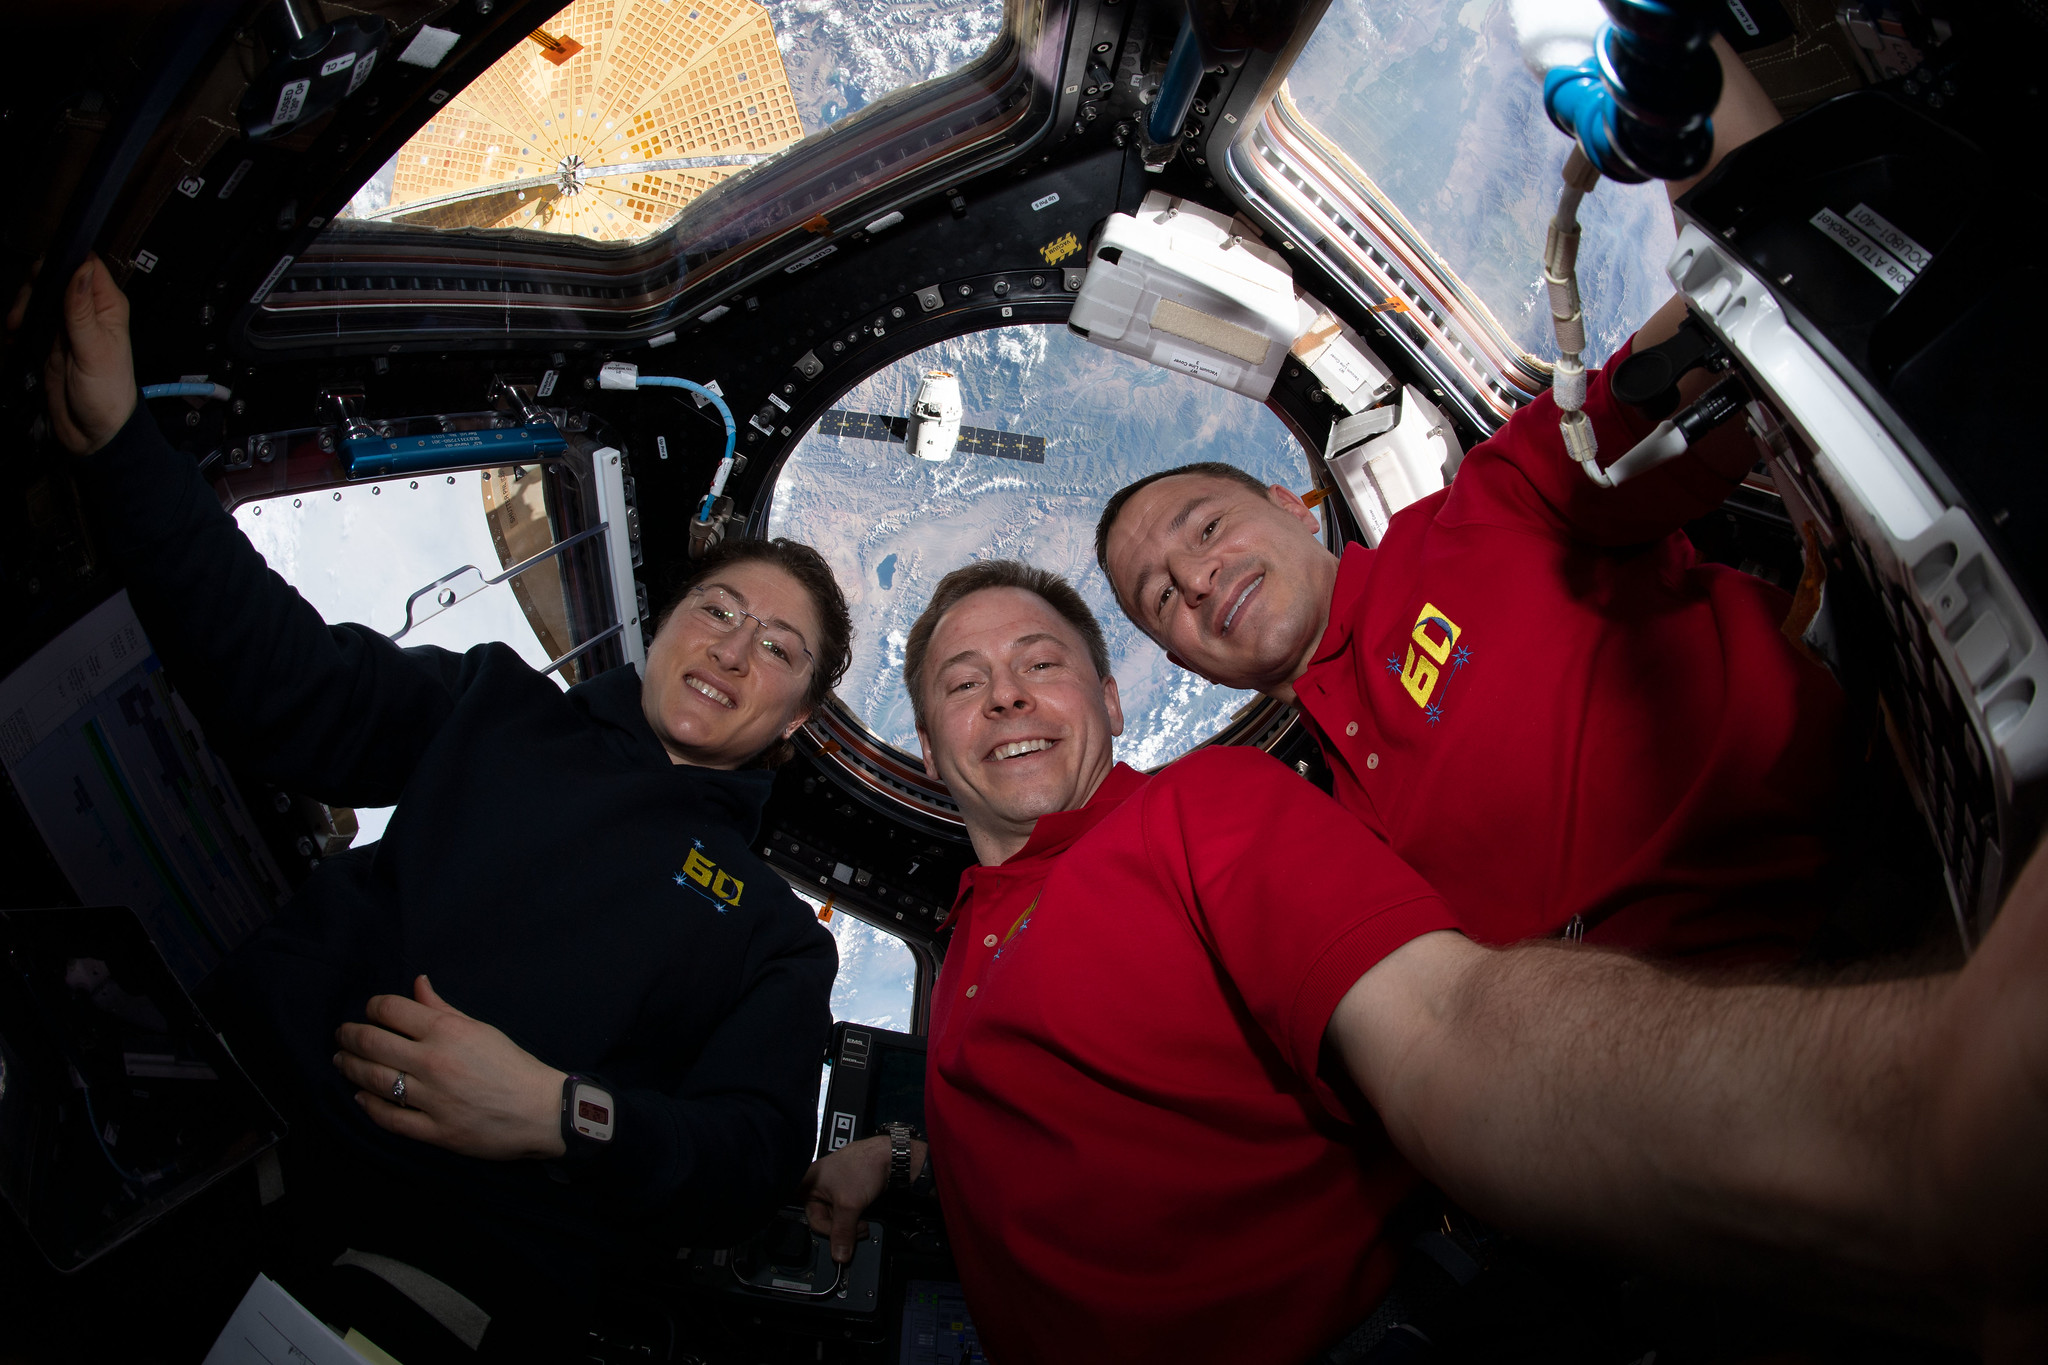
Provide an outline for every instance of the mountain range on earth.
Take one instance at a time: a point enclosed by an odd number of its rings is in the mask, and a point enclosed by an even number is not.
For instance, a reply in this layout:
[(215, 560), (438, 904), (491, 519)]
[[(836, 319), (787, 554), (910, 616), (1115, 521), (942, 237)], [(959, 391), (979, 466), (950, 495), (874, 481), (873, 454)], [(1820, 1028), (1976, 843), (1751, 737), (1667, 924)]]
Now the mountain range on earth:
[(851, 0), (766, 0), (790, 85), (807, 133), (815, 133), (895, 89), (948, 74), (987, 51), (1003, 29), (1003, 6), (998, 3), (962, 3), (958, 0), (909, 0), (897, 3), (866, 4)]
[[(1288, 89), (1298, 109), (1357, 164), (1447, 266), (1474, 292), (1522, 349), (1547, 361), (1557, 354), (1541, 276), (1541, 252), (1570, 144), (1542, 112), (1540, 86), (1523, 63), (1505, 0), (1335, 0), (1289, 75)], [(1673, 291), (1663, 270), (1676, 241), (1668, 199), (1662, 184), (1625, 185), (1605, 180), (1583, 202), (1578, 270), (1593, 364), (1610, 356)]]

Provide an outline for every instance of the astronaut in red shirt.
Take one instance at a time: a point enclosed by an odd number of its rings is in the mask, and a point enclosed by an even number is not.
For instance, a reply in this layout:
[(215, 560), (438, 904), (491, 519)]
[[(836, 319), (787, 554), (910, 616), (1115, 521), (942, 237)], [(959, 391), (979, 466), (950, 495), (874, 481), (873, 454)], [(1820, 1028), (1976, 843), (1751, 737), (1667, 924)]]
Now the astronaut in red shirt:
[[(1288, 489), (1269, 489), (1225, 466), (1202, 466), (1139, 483), (1108, 506), (1098, 538), (1103, 566), (1128, 616), (1178, 663), (1213, 681), (1297, 702), (1328, 759), (1338, 798), (1443, 895), (1476, 938), (1502, 944), (1573, 927), (1590, 941), (1667, 955), (1749, 960), (1792, 957), (1811, 935), (1823, 900), (1812, 891), (1839, 763), (1842, 694), (1826, 670), (1796, 652), (1780, 631), (1790, 598), (1758, 578), (1697, 560), (1679, 525), (1722, 503), (1754, 459), (1741, 432), (1610, 490), (1596, 487), (1564, 452), (1555, 403), (1545, 394), (1467, 456), (1451, 486), (1396, 514), (1381, 545), (1332, 555), (1317, 538), (1317, 517)], [(1605, 452), (1625, 453), (1651, 426), (1609, 396), (1608, 370), (1592, 375), (1585, 407)]]
[[(1206, 748), (1148, 777), (1113, 762), (1122, 713), (1097, 625), (1057, 577), (998, 560), (949, 574), (909, 637), (905, 667), (927, 765), (957, 799), (979, 863), (964, 876), (933, 1004), (925, 1088), (930, 1144), (912, 1142), (907, 1177), (931, 1159), (964, 1289), (992, 1360), (1303, 1360), (1370, 1313), (1391, 1272), (1386, 1216), (1419, 1173), (1495, 1224), (1758, 1285), (1814, 1284), (1908, 1297), (1951, 1292), (2003, 1325), (2048, 1284), (2048, 1084), (2048, 860), (2037, 859), (1975, 959), (1956, 977), (1829, 988), (1685, 981), (1623, 955), (1547, 942), (1488, 950), (1457, 932), (1442, 900), (1340, 807), (1262, 752)], [(848, 1259), (858, 1217), (893, 1175), (890, 1138), (867, 1138), (823, 1158), (804, 1180), (812, 1223)], [(1345, 1105), (1330, 1080), (1354, 1086), (1371, 1112)]]
[[(1760, 579), (1698, 560), (1680, 526), (1721, 506), (1755, 461), (1754, 446), (1738, 426), (1722, 427), (1679, 458), (1613, 488), (1597, 487), (1565, 452), (1555, 400), (1546, 392), (1466, 456), (1451, 486), (1397, 513), (1378, 547), (1349, 546), (1339, 560), (1319, 542), (1317, 516), (1294, 494), (1218, 464), (1152, 476), (1113, 497), (1098, 527), (1097, 556), (1127, 615), (1179, 664), (1210, 680), (1298, 703), (1330, 764), (1338, 798), (1442, 894), (1474, 936), (1492, 944), (1557, 933), (1674, 958), (1756, 961), (1794, 957), (1817, 929), (1824, 901), (1813, 891), (1842, 762), (1842, 696), (1832, 677), (1780, 634), (1791, 599)], [(1715, 113), (1716, 159), (1778, 118), (1742, 62), (1720, 43), (1725, 93)], [(1609, 394), (1610, 366), (1590, 375), (1585, 406), (1605, 462), (1621, 457), (1655, 426)], [(1675, 298), (1639, 331), (1633, 345), (1650, 346), (1674, 334), (1686, 311)], [(1714, 377), (1696, 371), (1680, 390), (1690, 402)]]

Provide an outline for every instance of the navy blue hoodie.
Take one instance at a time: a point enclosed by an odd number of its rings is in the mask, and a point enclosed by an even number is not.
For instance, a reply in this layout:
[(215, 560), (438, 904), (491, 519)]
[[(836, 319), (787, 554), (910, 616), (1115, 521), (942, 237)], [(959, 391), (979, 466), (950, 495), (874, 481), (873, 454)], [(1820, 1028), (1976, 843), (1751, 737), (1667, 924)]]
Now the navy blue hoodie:
[[(282, 913), (237, 950), (207, 987), (243, 1025), (237, 1045), (289, 1115), (370, 1168), (486, 1213), (492, 1236), (528, 1241), (543, 1262), (565, 1245), (617, 1245), (619, 1231), (687, 1244), (723, 1244), (768, 1213), (799, 1178), (812, 1145), (820, 1061), (829, 1035), (836, 946), (800, 900), (750, 849), (772, 784), (768, 771), (727, 772), (672, 763), (642, 714), (638, 674), (622, 667), (563, 692), (504, 646), (403, 649), (362, 625), (330, 625), (262, 560), (197, 473), (142, 409), (89, 464), (109, 548), (126, 570), (131, 599), (165, 666), (215, 745), (268, 782), (342, 806), (398, 806), (381, 841), (322, 863)], [(603, 1077), (617, 1098), (616, 1138), (559, 1162), (481, 1162), (383, 1132), (355, 1107), (352, 1087), (331, 1064), (336, 1026), (360, 1018), (370, 994), (406, 994), (423, 971), (448, 1003), (498, 1028), (551, 1067)]]

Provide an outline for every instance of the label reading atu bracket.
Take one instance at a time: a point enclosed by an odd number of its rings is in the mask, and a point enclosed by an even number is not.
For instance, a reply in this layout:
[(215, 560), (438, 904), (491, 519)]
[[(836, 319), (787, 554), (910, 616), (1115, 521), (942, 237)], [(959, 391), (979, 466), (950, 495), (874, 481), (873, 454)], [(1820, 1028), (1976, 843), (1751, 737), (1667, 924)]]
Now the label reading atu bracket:
[(1901, 294), (1914, 281), (1916, 273), (1878, 244), (1871, 234), (1854, 226), (1824, 206), (1809, 222), (1834, 240), (1869, 270), (1895, 294)]

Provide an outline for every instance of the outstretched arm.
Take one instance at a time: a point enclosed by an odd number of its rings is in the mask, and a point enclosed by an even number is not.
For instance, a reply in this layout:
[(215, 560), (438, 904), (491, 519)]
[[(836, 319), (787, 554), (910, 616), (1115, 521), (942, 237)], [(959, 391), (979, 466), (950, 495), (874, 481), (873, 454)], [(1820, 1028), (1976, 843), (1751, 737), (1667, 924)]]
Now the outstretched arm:
[(367, 627), (327, 625), (312, 606), (270, 569), (225, 511), (190, 459), (171, 449), (138, 398), (128, 333), (128, 304), (99, 260), (90, 258), (75, 275), (65, 297), (66, 328), (45, 366), (50, 419), (60, 444), (81, 460), (109, 554), (124, 568), (129, 594), (151, 640), (217, 745), (241, 758), (256, 774), (323, 799), (353, 805), (393, 803), (480, 658), (433, 649), (401, 649)]
[(1402, 1151), (1461, 1201), (1512, 1229), (1639, 1254), (1689, 1272), (1774, 1285), (1822, 1282), (1856, 1293), (1913, 1287), (1984, 1305), (2037, 1303), (2048, 1280), (2048, 971), (2048, 853), (2034, 859), (1978, 953), (1959, 975), (1842, 987), (1702, 983), (1617, 955), (1547, 944), (1488, 951), (1447, 933), (1414, 940), (1362, 977), (1338, 1006), (1327, 1033)]

